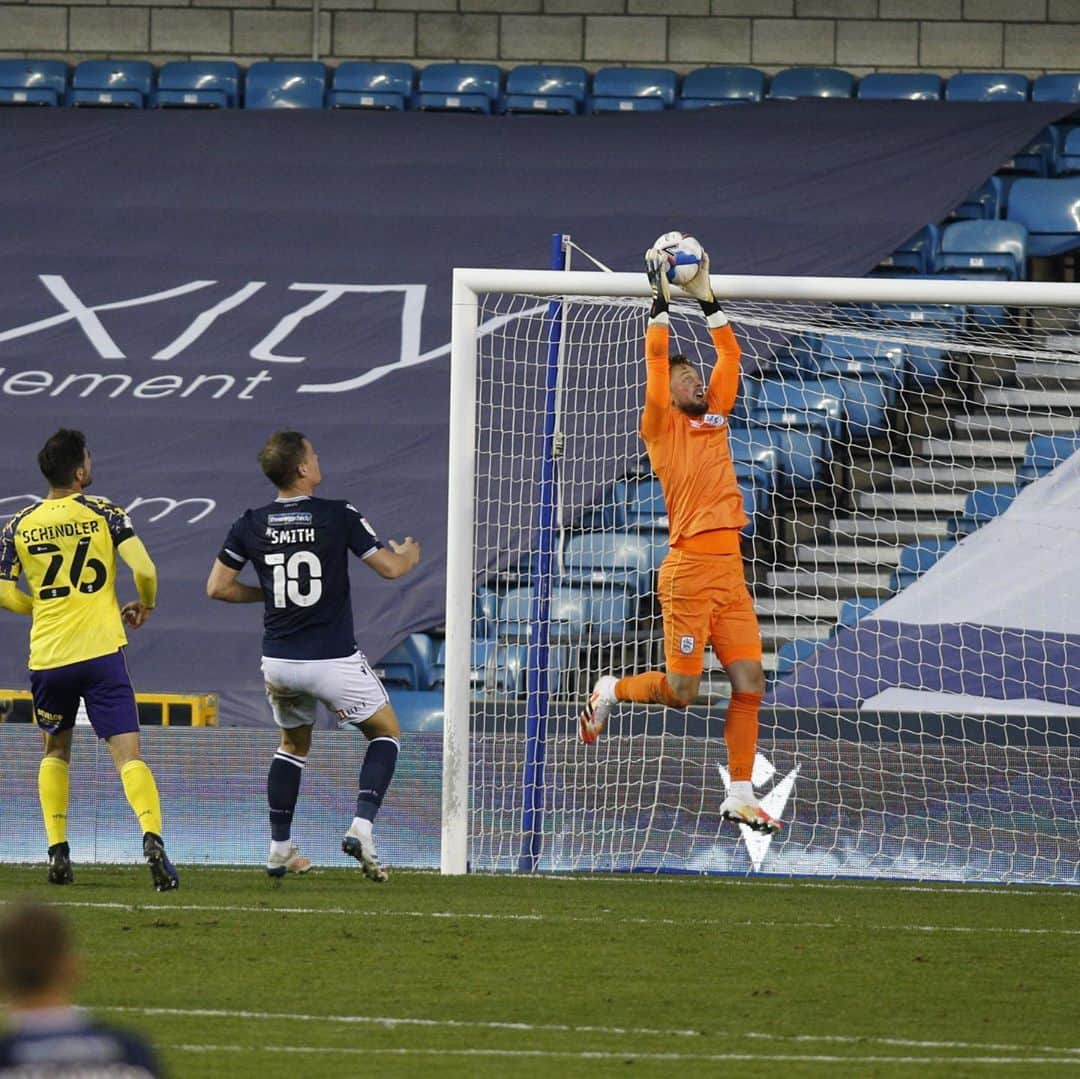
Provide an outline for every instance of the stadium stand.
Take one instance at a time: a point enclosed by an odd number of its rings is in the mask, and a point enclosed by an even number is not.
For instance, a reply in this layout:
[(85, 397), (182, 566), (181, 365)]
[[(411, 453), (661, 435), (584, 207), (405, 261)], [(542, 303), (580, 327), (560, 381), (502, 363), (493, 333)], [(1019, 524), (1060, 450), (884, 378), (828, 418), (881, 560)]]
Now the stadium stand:
[(978, 487), (967, 495), (962, 512), (950, 525), (950, 531), (953, 537), (961, 538), (968, 535), (1003, 513), (1015, 498), (1019, 488), (1014, 483), (995, 486)]
[(1055, 161), (1055, 175), (1060, 176), (1068, 176), (1080, 173), (1080, 127), (1069, 129), (1065, 134), (1061, 151)]
[(507, 113), (541, 113), (571, 115), (579, 114), (584, 110), (587, 90), (588, 76), (586, 70), (581, 66), (521, 65), (511, 70), (507, 78), (503, 109)]
[(606, 67), (595, 72), (589, 108), (592, 113), (658, 111), (673, 107), (677, 85), (677, 76), (673, 71), (658, 68)]
[(388, 653), (371, 668), (387, 685), (398, 685), (411, 690), (427, 690), (434, 684), (432, 667), (435, 648), (431, 637), (421, 633), (414, 633)]
[(1080, 434), (1065, 434), (1061, 435), (1035, 435), (1029, 441), (1025, 450), (1023, 461), (1017, 470), (1017, 483), (1022, 486), (1041, 478), (1049, 473), (1080, 449)]
[(945, 101), (993, 102), (1022, 101), (1029, 100), (1030, 84), (1028, 77), (1022, 74), (1006, 72), (960, 72), (950, 77), (946, 82)]
[(951, 212), (950, 218), (961, 220), (993, 220), (1000, 217), (1005, 204), (1003, 179), (997, 176), (992, 176), (967, 196), (964, 201)]
[(417, 108), (427, 111), (447, 111), (489, 114), (496, 111), (502, 80), (502, 70), (493, 64), (437, 63), (424, 68), (420, 74), (419, 91), (416, 97)]
[(1033, 81), (1031, 89), (1031, 100), (1041, 102), (1070, 102), (1080, 104), (1080, 73), (1050, 73), (1039, 76)]
[(68, 97), (68, 104), (77, 107), (91, 107), (144, 108), (149, 105), (153, 89), (155, 72), (153, 65), (145, 61), (103, 60), (87, 60), (77, 65), (74, 71)]
[(315, 61), (261, 61), (253, 64), (247, 69), (244, 97), (244, 109), (273, 109), (286, 108), (321, 109), (325, 106), (327, 75), (325, 64)]
[(0, 61), (0, 105), (56, 107), (64, 103), (67, 90), (68, 66), (61, 61), (8, 59)]
[(164, 64), (158, 72), (157, 87), (153, 97), (154, 105), (159, 108), (235, 108), (239, 105), (242, 74), (239, 64), (229, 61), (177, 61)]
[(818, 647), (819, 641), (798, 638), (784, 643), (777, 652), (775, 671), (776, 676), (780, 677), (791, 672), (797, 663), (803, 662), (811, 657)]
[(691, 71), (685, 77), (675, 106), (681, 109), (690, 109), (723, 105), (757, 103), (764, 98), (767, 81), (765, 74), (757, 69), (744, 67), (707, 67)]
[(925, 275), (930, 273), (940, 240), (940, 229), (936, 224), (930, 224), (920, 229), (907, 240), (902, 243), (893, 253), (881, 262), (874, 272), (880, 276), (890, 276), (908, 274)]
[(797, 67), (783, 70), (774, 75), (768, 91), (768, 98), (774, 100), (809, 98), (849, 98), (855, 95), (855, 77), (846, 71), (831, 68)]
[(890, 591), (900, 591), (919, 578), (956, 545), (956, 539), (923, 539), (903, 547), (900, 552), (897, 569), (893, 574), (890, 581)]
[(894, 73), (874, 73), (863, 77), (859, 82), (856, 96), (860, 99), (931, 101), (941, 100), (943, 92), (943, 81), (938, 75), (917, 73), (906, 74)]
[(327, 98), (328, 107), (335, 109), (353, 108), (358, 109), (404, 110), (409, 107), (414, 92), (415, 72), (411, 64), (403, 63), (347, 61), (341, 64), (334, 71), (331, 89)]

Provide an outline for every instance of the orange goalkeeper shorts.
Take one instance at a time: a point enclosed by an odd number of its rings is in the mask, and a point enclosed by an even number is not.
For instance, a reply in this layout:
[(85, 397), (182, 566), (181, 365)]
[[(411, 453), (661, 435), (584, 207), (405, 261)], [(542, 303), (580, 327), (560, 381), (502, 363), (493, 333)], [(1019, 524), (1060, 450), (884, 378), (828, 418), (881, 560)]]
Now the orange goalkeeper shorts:
[(673, 548), (665, 558), (659, 571), (658, 589), (663, 618), (667, 668), (675, 673), (694, 676), (702, 674), (705, 642), (710, 640), (718, 660), (725, 666), (739, 660), (762, 660), (760, 627), (746, 583), (741, 554), (704, 554)]

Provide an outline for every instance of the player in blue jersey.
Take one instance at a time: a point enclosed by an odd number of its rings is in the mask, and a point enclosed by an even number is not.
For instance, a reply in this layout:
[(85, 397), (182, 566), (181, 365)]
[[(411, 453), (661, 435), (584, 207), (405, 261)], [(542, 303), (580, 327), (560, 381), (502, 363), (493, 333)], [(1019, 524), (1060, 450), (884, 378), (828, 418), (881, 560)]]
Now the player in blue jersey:
[(68, 923), (56, 908), (22, 901), (11, 908), (0, 923), (0, 986), (9, 1003), (8, 1029), (0, 1037), (0, 1077), (19, 1079), (93, 1077), (97, 1079), (150, 1079), (161, 1075), (155, 1051), (139, 1037), (98, 1021), (71, 1004), (79, 978), (79, 961), (73, 950)]
[[(106, 499), (85, 494), (92, 481), (92, 459), (82, 432), (62, 428), (46, 442), (37, 459), (50, 488), (44, 499), (10, 518), (0, 532), (0, 607), (32, 616), (29, 663), (35, 721), (44, 734), (44, 754), (39, 771), (39, 795), (47, 833), (50, 883), (68, 884), (73, 876), (66, 833), (72, 736), (80, 699), (85, 702), (89, 721), (98, 737), (105, 741), (143, 835), (143, 850), (157, 891), (176, 889), (180, 880), (164, 849), (159, 795), (153, 774), (141, 756), (137, 707), (125, 660), (125, 624), (135, 629), (143, 625), (156, 605), (157, 570), (123, 509)], [(116, 594), (117, 554), (131, 569), (140, 599), (120, 607)], [(21, 573), (25, 575), (30, 594), (16, 587)]]
[[(384, 546), (367, 520), (349, 502), (317, 498), (314, 494), (322, 479), (318, 457), (308, 438), (295, 431), (282, 431), (272, 435), (258, 456), (262, 470), (278, 491), (275, 501), (244, 513), (232, 526), (208, 577), (207, 592), (212, 599), (235, 603), (265, 603), (262, 669), (266, 691), (282, 739), (269, 769), (268, 790), (271, 842), (266, 871), (272, 876), (306, 872), (311, 864), (291, 838), (291, 824), (320, 702), (334, 714), (341, 728), (359, 728), (370, 739), (360, 772), (355, 815), (342, 843), (342, 852), (356, 859), (369, 879), (381, 882), (388, 877), (377, 855), (371, 827), (394, 773), (399, 749), (399, 724), (384, 688), (355, 643), (347, 561), (350, 551), (383, 578), (395, 579), (410, 571), (420, 560), (420, 546), (410, 537)], [(257, 586), (242, 583), (237, 576), (250, 561), (260, 582)]]

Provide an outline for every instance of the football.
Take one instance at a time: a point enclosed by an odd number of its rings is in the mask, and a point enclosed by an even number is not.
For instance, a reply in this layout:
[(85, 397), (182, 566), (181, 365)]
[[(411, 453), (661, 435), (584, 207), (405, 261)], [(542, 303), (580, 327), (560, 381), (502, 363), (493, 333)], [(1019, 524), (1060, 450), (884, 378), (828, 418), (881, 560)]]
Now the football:
[(670, 231), (658, 237), (653, 246), (666, 254), (668, 262), (667, 278), (670, 283), (681, 286), (692, 280), (697, 273), (704, 254), (701, 244), (693, 237), (678, 231)]

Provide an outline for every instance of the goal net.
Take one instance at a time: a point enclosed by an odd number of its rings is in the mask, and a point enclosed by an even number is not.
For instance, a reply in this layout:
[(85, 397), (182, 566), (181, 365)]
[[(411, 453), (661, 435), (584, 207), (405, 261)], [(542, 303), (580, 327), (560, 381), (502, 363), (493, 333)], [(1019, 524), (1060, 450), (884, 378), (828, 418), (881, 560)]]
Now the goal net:
[[(666, 507), (637, 432), (644, 391), (643, 338), (648, 308), (644, 275), (457, 271), (454, 315), (443, 838), (443, 871), (650, 871), (845, 875), (981, 881), (1080, 882), (1080, 770), (1080, 454), (1080, 286), (916, 281), (713, 278), (743, 351), (740, 396), (729, 422), (729, 443), (751, 523), (742, 536), (747, 575), (760, 621), (768, 681), (753, 781), (764, 806), (787, 823), (780, 837), (760, 837), (719, 820), (728, 777), (722, 727), (731, 686), (709, 651), (698, 701), (686, 711), (620, 703), (595, 746), (578, 741), (576, 717), (597, 676), (664, 669), (663, 641), (654, 583), (668, 546)], [(671, 348), (689, 355), (706, 377), (716, 357), (696, 304), (673, 304)]]

